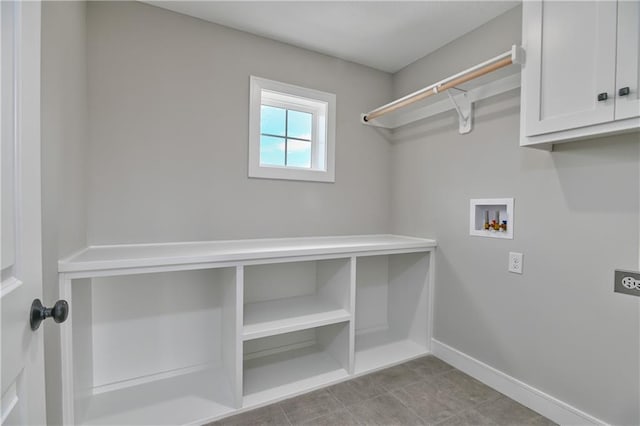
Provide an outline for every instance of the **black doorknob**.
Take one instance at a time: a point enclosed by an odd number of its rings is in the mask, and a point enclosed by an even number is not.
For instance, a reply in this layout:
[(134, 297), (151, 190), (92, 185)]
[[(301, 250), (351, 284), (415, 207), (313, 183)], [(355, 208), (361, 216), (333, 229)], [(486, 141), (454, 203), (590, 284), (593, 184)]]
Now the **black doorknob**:
[(39, 299), (36, 299), (32, 302), (30, 314), (30, 321), (31, 329), (34, 331), (38, 329), (42, 321), (47, 318), (52, 317), (56, 323), (62, 323), (68, 318), (69, 307), (67, 301), (63, 300), (57, 301), (52, 308), (48, 308), (44, 307)]
[(630, 88), (628, 87), (624, 87), (619, 89), (618, 94), (620, 96), (626, 96), (630, 94)]
[(604, 92), (599, 94), (598, 93), (597, 100), (600, 101), (606, 101), (608, 98), (608, 93)]

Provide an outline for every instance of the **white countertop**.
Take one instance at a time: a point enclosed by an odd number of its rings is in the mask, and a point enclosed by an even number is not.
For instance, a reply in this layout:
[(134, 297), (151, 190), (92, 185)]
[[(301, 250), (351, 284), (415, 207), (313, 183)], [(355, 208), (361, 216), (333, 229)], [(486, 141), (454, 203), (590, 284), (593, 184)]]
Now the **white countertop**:
[(435, 240), (393, 235), (356, 235), (351, 236), (316, 237), (214, 241), (188, 242), (91, 246), (59, 261), (59, 273), (72, 272), (173, 265), (214, 262), (244, 261), (275, 258), (318, 255), (361, 253), (382, 251), (415, 249), (420, 251), (433, 249), (437, 245)]

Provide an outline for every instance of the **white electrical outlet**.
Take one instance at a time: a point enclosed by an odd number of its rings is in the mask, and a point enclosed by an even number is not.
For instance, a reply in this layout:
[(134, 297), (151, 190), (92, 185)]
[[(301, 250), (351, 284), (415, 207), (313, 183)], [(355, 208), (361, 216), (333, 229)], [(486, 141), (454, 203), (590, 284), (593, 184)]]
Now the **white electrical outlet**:
[(509, 252), (509, 258), (508, 271), (513, 273), (522, 274), (523, 268), (523, 254), (515, 252)]

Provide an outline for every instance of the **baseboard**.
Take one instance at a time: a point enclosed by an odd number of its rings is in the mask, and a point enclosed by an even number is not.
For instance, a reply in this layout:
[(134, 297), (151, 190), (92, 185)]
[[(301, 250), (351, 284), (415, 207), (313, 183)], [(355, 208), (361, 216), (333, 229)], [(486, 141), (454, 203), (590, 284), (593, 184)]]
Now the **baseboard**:
[(606, 422), (596, 418), (525, 383), (498, 370), (466, 354), (435, 339), (432, 339), (432, 354), (480, 381), (561, 425), (599, 425), (608, 426)]

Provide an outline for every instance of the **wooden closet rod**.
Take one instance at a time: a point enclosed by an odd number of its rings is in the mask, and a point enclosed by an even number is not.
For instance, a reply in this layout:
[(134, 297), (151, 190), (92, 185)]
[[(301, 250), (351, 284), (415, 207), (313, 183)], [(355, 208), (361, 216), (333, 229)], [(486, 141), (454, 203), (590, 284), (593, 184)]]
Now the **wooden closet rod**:
[(409, 105), (452, 88), (461, 84), (515, 63), (522, 63), (521, 58), (521, 49), (514, 45), (511, 50), (482, 63), (456, 74), (397, 100), (382, 106), (366, 114), (362, 117), (363, 121), (367, 122), (388, 113), (392, 112)]

